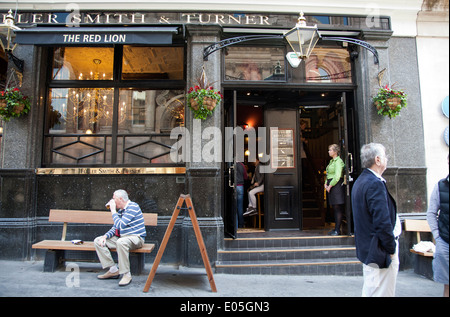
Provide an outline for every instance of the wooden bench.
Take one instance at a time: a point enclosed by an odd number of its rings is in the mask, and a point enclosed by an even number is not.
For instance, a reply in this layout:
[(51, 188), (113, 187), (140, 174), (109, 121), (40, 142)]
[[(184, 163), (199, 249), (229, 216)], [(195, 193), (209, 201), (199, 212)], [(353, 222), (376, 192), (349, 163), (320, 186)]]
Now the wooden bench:
[[(428, 220), (407, 219), (406, 218), (404, 222), (405, 226), (405, 231), (409, 231), (416, 232), (417, 242), (417, 243), (421, 243), (421, 238), (420, 233), (423, 232), (431, 232), (431, 230), (427, 221)], [(431, 252), (417, 252), (412, 248), (411, 247), (410, 252), (423, 256), (428, 257), (433, 257), (433, 253)]]
[[(113, 224), (113, 220), (110, 211), (104, 211), (68, 210), (50, 209), (49, 222), (63, 222), (63, 228), (61, 240), (44, 240), (32, 245), (32, 249), (43, 249), (47, 250), (44, 263), (44, 272), (54, 272), (57, 267), (65, 262), (64, 252), (68, 250), (79, 251), (95, 251), (94, 241), (84, 241), (83, 244), (74, 244), (70, 241), (66, 241), (67, 227), (67, 223), (102, 224)], [(132, 274), (140, 275), (144, 266), (145, 253), (151, 253), (156, 245), (147, 243), (141, 248), (130, 251), (130, 269)], [(157, 214), (153, 213), (143, 213), (145, 226), (157, 226)], [(114, 248), (110, 251), (116, 251)]]
[[(432, 263), (433, 257), (433, 252), (419, 252), (411, 248), (410, 252), (414, 254), (414, 262), (413, 264), (415, 273), (421, 275), (430, 279), (433, 279)], [(421, 233), (426, 232), (430, 233), (431, 230), (428, 224), (427, 220), (410, 219), (405, 219), (404, 223), (405, 231), (416, 232), (417, 243), (421, 243)]]

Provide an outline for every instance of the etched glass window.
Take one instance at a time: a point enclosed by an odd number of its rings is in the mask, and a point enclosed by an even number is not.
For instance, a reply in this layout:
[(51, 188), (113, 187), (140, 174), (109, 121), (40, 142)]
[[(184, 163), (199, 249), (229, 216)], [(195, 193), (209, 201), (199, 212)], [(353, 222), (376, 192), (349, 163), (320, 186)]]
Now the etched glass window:
[(225, 80), (234, 81), (286, 81), (285, 70), (285, 49), (282, 47), (265, 47), (231, 46), (226, 48), (225, 59)]
[(114, 94), (112, 88), (54, 88), (50, 90), (50, 107), (48, 117), (49, 129), (50, 133), (84, 133), (88, 134), (97, 133), (111, 133), (113, 113)]
[[(87, 47), (53, 48), (54, 57), (48, 91), (44, 137), (43, 166), (132, 166), (171, 165), (180, 163), (171, 160), (170, 155), (171, 147), (177, 140), (170, 139), (170, 133), (173, 128), (184, 125), (185, 92), (184, 69), (184, 47), (149, 47), (117, 46), (113, 48)], [(122, 62), (117, 64), (118, 56), (122, 56)], [(99, 60), (92, 63), (94, 57)], [(141, 63), (135, 63), (140, 57)]]
[(184, 125), (184, 112), (185, 94), (183, 90), (147, 90), (121, 89), (119, 96), (119, 133), (169, 133), (173, 128)]
[(52, 80), (113, 80), (113, 67), (114, 49), (107, 47), (59, 47), (54, 49), (53, 67), (52, 74)]
[(306, 82), (314, 82), (323, 83), (327, 82), (334, 83), (352, 83), (351, 61), (348, 49), (336, 48), (330, 48), (316, 47), (310, 56), (305, 62), (306, 74)]
[(181, 80), (184, 78), (184, 47), (153, 47), (131, 46), (124, 46), (123, 56), (122, 79), (127, 80), (156, 80), (160, 79)]

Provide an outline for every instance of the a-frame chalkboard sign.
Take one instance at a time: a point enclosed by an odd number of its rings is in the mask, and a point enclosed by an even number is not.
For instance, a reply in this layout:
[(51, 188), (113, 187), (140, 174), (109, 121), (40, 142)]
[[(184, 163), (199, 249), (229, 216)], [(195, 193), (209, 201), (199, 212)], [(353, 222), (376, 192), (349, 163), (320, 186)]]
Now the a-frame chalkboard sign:
[(211, 267), (204, 242), (198, 223), (193, 204), (190, 195), (185, 195), (181, 194), (179, 198), (174, 210), (173, 214), (164, 236), (151, 270), (145, 285), (143, 292), (148, 292), (163, 254), (167, 245), (169, 239), (180, 211), (182, 210), (183, 203), (185, 203), (191, 220), (200, 251), (206, 271), (211, 288), (212, 292), (217, 292), (215, 283)]

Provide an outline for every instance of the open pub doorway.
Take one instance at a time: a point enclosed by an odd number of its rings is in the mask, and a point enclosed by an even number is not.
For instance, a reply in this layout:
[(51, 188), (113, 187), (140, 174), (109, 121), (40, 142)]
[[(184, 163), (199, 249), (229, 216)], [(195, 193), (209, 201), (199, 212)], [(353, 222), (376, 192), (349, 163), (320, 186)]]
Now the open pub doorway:
[[(356, 147), (355, 137), (356, 133), (353, 93), (340, 91), (272, 90), (265, 90), (230, 90), (225, 92), (225, 126), (232, 127), (240, 126), (244, 129), (255, 129), (257, 138), (261, 137), (258, 133), (258, 127), (265, 127), (267, 144), (265, 153), (269, 154), (272, 148), (270, 130), (275, 126), (284, 136), (292, 134), (291, 147), (283, 149), (283, 156), (281, 166), (287, 162), (287, 168), (278, 168), (276, 172), (265, 174), (263, 195), (259, 197), (260, 211), (244, 218), (244, 222), (239, 231), (258, 231), (265, 232), (279, 230), (321, 230), (325, 232), (334, 225), (333, 212), (327, 202), (324, 186), (326, 167), (329, 163), (328, 148), (329, 144), (338, 144), (341, 148), (341, 157), (346, 164), (344, 175), (348, 195), (346, 203), (345, 231), (351, 231), (350, 194), (349, 182), (353, 161), (351, 155)], [(226, 163), (224, 186), (226, 190), (224, 217), (226, 231), (237, 233), (237, 203), (234, 180), (236, 162)], [(245, 142), (245, 159), (243, 163), (249, 176), (244, 185), (243, 210), (244, 214), (249, 204), (248, 190), (252, 185), (251, 181), (255, 170), (254, 162), (248, 160), (250, 150)], [(261, 156), (265, 152), (257, 148), (257, 155)]]

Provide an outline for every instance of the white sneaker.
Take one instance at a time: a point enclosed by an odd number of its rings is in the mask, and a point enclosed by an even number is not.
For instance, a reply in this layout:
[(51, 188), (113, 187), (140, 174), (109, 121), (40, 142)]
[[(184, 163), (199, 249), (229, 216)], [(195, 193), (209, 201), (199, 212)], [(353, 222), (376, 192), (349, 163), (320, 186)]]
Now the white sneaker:
[(253, 207), (248, 207), (245, 213), (243, 213), (243, 216), (249, 216), (255, 213), (256, 211), (257, 210)]

